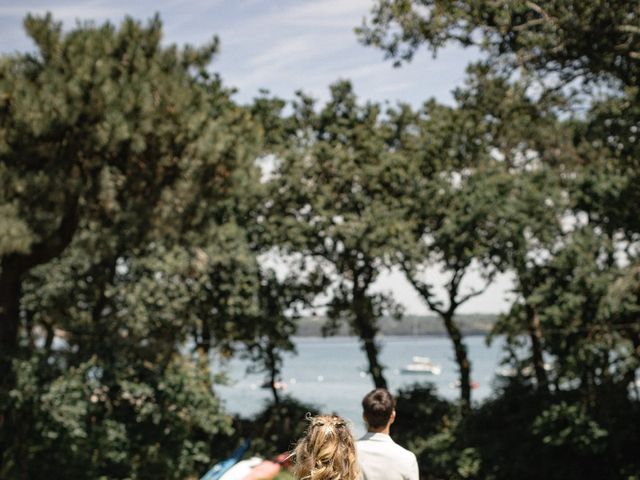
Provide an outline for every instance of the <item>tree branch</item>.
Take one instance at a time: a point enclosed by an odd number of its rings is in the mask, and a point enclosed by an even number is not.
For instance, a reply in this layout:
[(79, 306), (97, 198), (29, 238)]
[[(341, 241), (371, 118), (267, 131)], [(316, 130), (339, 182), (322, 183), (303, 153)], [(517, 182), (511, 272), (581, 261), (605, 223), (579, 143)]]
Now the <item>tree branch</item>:
[(532, 1), (528, 1), (527, 0), (526, 5), (537, 13), (541, 15), (545, 20), (550, 21), (555, 21), (555, 18), (551, 16), (541, 7), (536, 3)]
[(13, 265), (17, 268), (19, 274), (23, 274), (38, 265), (46, 263), (60, 255), (69, 244), (71, 243), (79, 222), (79, 196), (76, 194), (67, 196), (64, 206), (64, 212), (63, 217), (57, 230), (51, 237), (35, 245), (28, 254), (12, 254)]
[(458, 306), (477, 296), (478, 296), (485, 292), (490, 284), (491, 283), (487, 283), (483, 288), (469, 292), (468, 294), (464, 295), (457, 300), (456, 302)]
[(430, 309), (440, 315), (444, 315), (445, 311), (440, 301), (434, 300), (434, 296), (429, 285), (420, 281), (414, 276), (413, 272), (405, 262), (401, 262), (401, 267), (404, 272), (407, 279), (410, 283), (418, 292), (427, 304)]

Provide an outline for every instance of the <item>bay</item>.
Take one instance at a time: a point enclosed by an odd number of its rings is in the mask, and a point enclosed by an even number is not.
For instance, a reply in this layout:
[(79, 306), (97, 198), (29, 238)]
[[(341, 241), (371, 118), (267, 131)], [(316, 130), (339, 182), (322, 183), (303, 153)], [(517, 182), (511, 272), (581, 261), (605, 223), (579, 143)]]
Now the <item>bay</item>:
[[(288, 387), (282, 392), (303, 402), (315, 405), (324, 413), (336, 413), (350, 420), (353, 432), (358, 435), (364, 432), (360, 403), (363, 396), (373, 388), (367, 369), (366, 357), (360, 348), (358, 340), (353, 337), (295, 337), (297, 355), (286, 354), (281, 379)], [(454, 399), (458, 397), (459, 391), (455, 384), (458, 378), (457, 369), (449, 339), (441, 336), (384, 336), (381, 340), (381, 362), (386, 367), (385, 373), (391, 392), (418, 382), (430, 382), (435, 385), (438, 393), (445, 398)], [(215, 389), (228, 411), (246, 416), (256, 414), (271, 398), (271, 391), (260, 387), (265, 378), (263, 374), (247, 373), (248, 361), (238, 358), (234, 358), (225, 364), (217, 366), (215, 370), (224, 372), (229, 380), (228, 385), (216, 385)], [(472, 365), (472, 379), (477, 385), (472, 394), (473, 401), (480, 401), (492, 394), (492, 383), (502, 355), (502, 342), (499, 338), (491, 346), (486, 345), (484, 336), (466, 336), (465, 340)], [(426, 356), (443, 367), (440, 375), (408, 374), (401, 372), (402, 367), (412, 362), (413, 356)]]

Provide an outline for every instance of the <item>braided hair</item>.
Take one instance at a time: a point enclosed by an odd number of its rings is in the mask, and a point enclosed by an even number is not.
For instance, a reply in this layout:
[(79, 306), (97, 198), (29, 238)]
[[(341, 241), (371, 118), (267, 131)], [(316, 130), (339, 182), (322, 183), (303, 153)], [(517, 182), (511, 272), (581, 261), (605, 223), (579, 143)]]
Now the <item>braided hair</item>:
[(359, 473), (354, 440), (345, 420), (335, 415), (322, 415), (314, 417), (308, 417), (310, 424), (304, 437), (299, 440), (295, 449), (295, 456), (294, 475), (297, 480), (357, 480)]

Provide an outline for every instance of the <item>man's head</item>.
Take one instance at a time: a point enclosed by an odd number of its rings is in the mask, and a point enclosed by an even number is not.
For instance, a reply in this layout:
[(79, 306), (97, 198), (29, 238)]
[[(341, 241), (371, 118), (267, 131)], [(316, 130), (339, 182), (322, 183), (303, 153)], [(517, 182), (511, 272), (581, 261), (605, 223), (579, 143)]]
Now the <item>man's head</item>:
[(389, 426), (395, 418), (395, 400), (388, 390), (382, 388), (378, 388), (368, 393), (362, 400), (363, 416), (367, 424), (369, 430), (377, 431), (378, 430), (383, 430)]

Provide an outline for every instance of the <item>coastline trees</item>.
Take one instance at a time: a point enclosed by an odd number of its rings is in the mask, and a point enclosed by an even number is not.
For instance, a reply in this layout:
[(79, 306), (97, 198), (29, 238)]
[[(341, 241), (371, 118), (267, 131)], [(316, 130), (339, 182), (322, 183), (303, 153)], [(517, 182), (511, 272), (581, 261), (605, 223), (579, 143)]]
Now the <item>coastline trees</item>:
[[(490, 229), (489, 214), (496, 201), (494, 197), (499, 191), (494, 184), (487, 183), (492, 179), (483, 170), (488, 167), (489, 151), (479, 138), (483, 125), (461, 108), (441, 106), (430, 100), (415, 116), (412, 123), (415, 130), (413, 139), (410, 134), (400, 138), (398, 150), (416, 165), (417, 175), (414, 180), (416, 187), (405, 191), (407, 235), (396, 241), (398, 261), (409, 282), (416, 290), (430, 309), (440, 316), (453, 347), (454, 357), (459, 370), (460, 398), (463, 413), (471, 407), (471, 367), (466, 346), (455, 317), (459, 307), (485, 290), (492, 275), (490, 263), (485, 261), (484, 275), (487, 280), (486, 286), (472, 291), (463, 291), (463, 279), (473, 266), (481, 265), (485, 256), (483, 249), (487, 242), (482, 238)], [(438, 267), (449, 277), (444, 287), (425, 276), (424, 269)]]
[[(530, 337), (536, 389), (532, 389), (528, 377), (508, 382), (495, 400), (480, 407), (475, 421), (481, 424), (513, 412), (523, 428), (506, 434), (530, 444), (519, 453), (528, 458), (532, 450), (549, 456), (571, 451), (570, 460), (551, 469), (537, 468), (523, 472), (505, 459), (516, 453), (507, 439), (486, 448), (480, 446), (497, 432), (484, 435), (472, 421), (462, 429), (480, 454), (477, 475), (495, 478), (533, 478), (575, 475), (584, 467), (603, 476), (627, 476), (637, 474), (637, 459), (621, 446), (637, 437), (623, 426), (637, 415), (637, 391), (634, 386), (639, 363), (637, 274), (639, 243), (637, 215), (631, 214), (628, 206), (637, 204), (640, 173), (637, 142), (639, 93), (640, 6), (621, 1), (607, 2), (552, 1), (546, 2), (381, 0), (372, 5), (372, 16), (359, 30), (361, 41), (381, 48), (397, 65), (409, 60), (424, 45), (435, 54), (449, 43), (479, 48), (483, 63), (515, 85), (522, 82), (533, 100), (531, 111), (554, 114), (545, 122), (527, 122), (526, 108), (513, 110), (522, 123), (503, 122), (518, 154), (509, 169), (516, 182), (494, 213), (506, 220), (513, 219), (513, 231), (499, 229), (493, 243), (497, 262), (516, 274), (518, 299), (499, 327), (501, 332)], [(601, 460), (586, 467), (594, 458), (608, 458), (605, 453), (614, 443), (621, 453), (613, 465)], [(485, 91), (483, 95), (500, 111), (500, 103)], [(548, 375), (544, 369), (545, 357), (554, 363)], [(513, 402), (526, 397), (526, 405), (519, 407)], [(497, 148), (505, 159), (511, 156)]]
[[(626, 2), (613, 2), (605, 9), (596, 4), (574, 1), (537, 3), (529, 2), (420, 2), (405, 0), (380, 1), (373, 7), (371, 20), (360, 29), (361, 41), (381, 48), (391, 57), (400, 62), (409, 60), (418, 48), (424, 45), (436, 52), (449, 42), (458, 42), (464, 46), (475, 45), (486, 54), (485, 62), (497, 70), (508, 73), (518, 69), (521, 77), (535, 85), (539, 93), (536, 107), (544, 109), (547, 101), (555, 96), (561, 103), (565, 121), (556, 124), (565, 137), (565, 141), (557, 141), (558, 136), (538, 125), (523, 137), (538, 136), (543, 147), (541, 159), (545, 164), (554, 168), (568, 202), (566, 206), (568, 215), (583, 224), (574, 229), (579, 237), (583, 228), (592, 229), (601, 240), (611, 267), (632, 271), (638, 263), (637, 242), (638, 225), (635, 215), (630, 215), (628, 207), (638, 196), (639, 174), (637, 141), (639, 62), (640, 37), (636, 27), (640, 10)], [(637, 330), (630, 326), (622, 335), (624, 343), (637, 344)], [(528, 289), (526, 296), (535, 295), (535, 288)], [(598, 258), (589, 260), (598, 270)], [(535, 319), (537, 315), (531, 308), (528, 316)], [(574, 313), (579, 316), (585, 312), (578, 309)], [(543, 373), (536, 371), (542, 382)]]
[(284, 150), (280, 153), (270, 186), (272, 192), (269, 209), (274, 213), (267, 217), (278, 226), (280, 248), (287, 253), (296, 253), (326, 269), (327, 275), (332, 281), (325, 293), (328, 297), (327, 314), (330, 320), (329, 328), (345, 320), (360, 339), (369, 364), (369, 372), (376, 388), (388, 385), (378, 358), (377, 321), (385, 313), (396, 314), (398, 307), (389, 296), (372, 292), (371, 288), (381, 271), (389, 265), (395, 239), (403, 234), (405, 188), (411, 183), (413, 167), (402, 155), (396, 153), (392, 146), (395, 125), (384, 121), (379, 104), (359, 105), (350, 83), (340, 82), (331, 86), (331, 99), (317, 112), (312, 100), (301, 94), (296, 102), (283, 139)]
[[(414, 240), (398, 249), (401, 263), (409, 281), (425, 300), (430, 309), (441, 316), (452, 341), (460, 375), (461, 399), (465, 411), (469, 408), (471, 395), (470, 364), (455, 318), (458, 307), (484, 292), (498, 272), (510, 271), (523, 272), (515, 278), (520, 281), (526, 273), (527, 255), (533, 254), (533, 244), (540, 248), (539, 241), (553, 241), (560, 231), (558, 224), (563, 213), (558, 200), (560, 193), (554, 174), (544, 163), (551, 149), (559, 148), (556, 130), (560, 127), (556, 114), (558, 99), (550, 98), (543, 102), (531, 97), (526, 81), (512, 82), (485, 64), (469, 66), (465, 85), (454, 92), (455, 107), (441, 106), (432, 101), (425, 104), (415, 123), (419, 135), (403, 153), (420, 165), (421, 188), (407, 194), (407, 200), (415, 206), (408, 211), (407, 222), (413, 232)], [(439, 266), (450, 278), (439, 295), (437, 284), (417, 271)], [(462, 282), (471, 269), (477, 271), (484, 283), (470, 290)], [(542, 355), (536, 330), (531, 334), (534, 363), (542, 368)]]
[[(463, 407), (470, 406), (470, 365), (454, 318), (457, 307), (476, 293), (461, 290), (463, 276), (477, 263), (489, 279), (497, 269), (515, 272), (517, 300), (500, 325), (501, 331), (530, 338), (532, 356), (520, 362), (533, 366), (537, 385), (519, 377), (461, 423), (431, 421), (443, 434), (419, 441), (427, 451), (440, 452), (453, 476), (499, 478), (565, 477), (594, 466), (605, 477), (636, 475), (637, 413), (637, 371), (640, 366), (640, 301), (638, 200), (640, 196), (638, 81), (638, 8), (625, 2), (608, 2), (607, 10), (586, 2), (382, 1), (375, 8), (372, 28), (362, 30), (365, 39), (404, 61), (423, 43), (436, 50), (450, 40), (486, 48), (487, 61), (470, 69), (469, 84), (457, 92), (455, 108), (429, 103), (418, 113), (403, 105), (386, 111), (378, 104), (360, 104), (348, 82), (334, 84), (330, 101), (320, 108), (300, 94), (291, 115), (281, 113), (284, 102), (261, 100), (248, 110), (235, 104), (229, 91), (207, 69), (216, 42), (202, 49), (163, 47), (158, 19), (145, 26), (128, 19), (120, 27), (84, 25), (66, 34), (51, 18), (27, 18), (26, 27), (38, 47), (35, 53), (3, 56), (0, 65), (0, 478), (42, 478), (57, 468), (71, 477), (184, 478), (209, 461), (216, 439), (230, 435), (230, 421), (211, 390), (210, 349), (232, 350), (241, 344), (274, 381), (295, 324), (291, 309), (325, 290), (331, 327), (345, 320), (361, 341), (375, 386), (386, 386), (377, 340), (379, 316), (399, 312), (394, 300), (371, 289), (380, 272), (398, 261), (431, 308), (443, 315), (459, 366)], [(300, 267), (284, 280), (260, 264), (259, 255), (275, 246), (294, 256)], [(446, 302), (439, 302), (432, 280), (418, 275), (421, 267), (442, 262), (450, 273)], [(264, 153), (263, 142), (276, 151), (271, 179), (261, 185), (255, 160)], [(438, 415), (453, 415), (446, 404), (436, 402)], [(555, 363), (553, 372), (545, 373), (545, 355)], [(318, 266), (326, 271), (300, 278)], [(532, 454), (551, 461), (530, 462)]]
[[(2, 478), (42, 478), (53, 470), (75, 477), (160, 475), (165, 478), (184, 478), (209, 460), (213, 438), (229, 436), (232, 426), (211, 389), (209, 364), (187, 355), (182, 348), (189, 341), (205, 346), (204, 338), (215, 331), (220, 341), (231, 329), (228, 325), (254, 306), (257, 288), (257, 264), (247, 244), (246, 213), (252, 209), (251, 185), (259, 178), (254, 163), (260, 149), (261, 132), (247, 110), (234, 105), (226, 88), (206, 71), (217, 45), (216, 41), (202, 48), (161, 46), (162, 28), (157, 18), (145, 25), (128, 18), (119, 27), (83, 25), (67, 33), (49, 17), (28, 17), (24, 25), (38, 48), (33, 53), (4, 56), (0, 65), (0, 308), (0, 442)], [(230, 270), (225, 277), (220, 259)]]
[(618, 79), (624, 86), (636, 87), (640, 79), (640, 69), (638, 59), (638, 45), (640, 38), (637, 28), (640, 6), (621, 0), (610, 1), (604, 9), (601, 4), (576, 0), (551, 1), (547, 2), (472, 0), (441, 1), (437, 0), (379, 0), (372, 4), (371, 17), (358, 30), (361, 42), (383, 49), (389, 58), (399, 63), (409, 61), (420, 47), (425, 47), (435, 53), (449, 43), (457, 43), (464, 47), (476, 46), (488, 54), (494, 66), (502, 66), (511, 71), (520, 67), (543, 76), (557, 74), (563, 84), (579, 78), (587, 82), (599, 82), (608, 77)]

